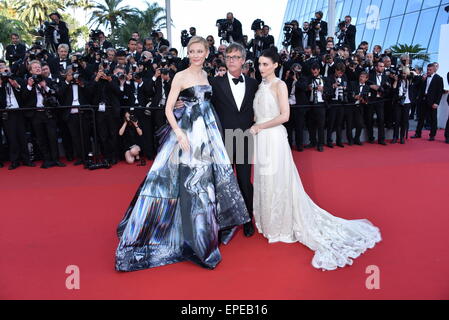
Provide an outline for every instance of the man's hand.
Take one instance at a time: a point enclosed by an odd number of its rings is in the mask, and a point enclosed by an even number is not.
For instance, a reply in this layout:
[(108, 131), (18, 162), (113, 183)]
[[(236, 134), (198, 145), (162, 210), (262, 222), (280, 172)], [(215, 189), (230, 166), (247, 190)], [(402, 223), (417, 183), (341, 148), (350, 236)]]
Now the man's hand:
[(161, 74), (160, 68), (156, 69), (155, 72), (154, 77), (158, 78), (162, 75)]
[(28, 79), (27, 83), (29, 87), (32, 87), (34, 85), (34, 81), (32, 77), (28, 78)]
[(19, 83), (17, 81), (10, 78), (9, 81), (10, 85), (16, 89), (19, 89), (20, 87)]
[(437, 104), (433, 104), (432, 107), (433, 109), (437, 109), (439, 105)]

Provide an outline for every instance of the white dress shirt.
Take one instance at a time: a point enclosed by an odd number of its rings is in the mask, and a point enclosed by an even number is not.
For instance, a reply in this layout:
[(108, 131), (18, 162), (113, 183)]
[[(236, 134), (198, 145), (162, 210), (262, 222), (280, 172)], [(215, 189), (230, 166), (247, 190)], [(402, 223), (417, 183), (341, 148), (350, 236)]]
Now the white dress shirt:
[(228, 71), (228, 80), (230, 84), (232, 93), (238, 109), (240, 111), (242, 106), (246, 90), (245, 79), (245, 78), (242, 73), (241, 76), (242, 76), (244, 81), (243, 82), (239, 82), (235, 84), (232, 79), (234, 78)]
[(19, 107), (18, 101), (17, 100), (13, 91), (13, 88), (10, 83), (7, 83), (6, 86), (6, 96), (7, 104), (6, 102), (7, 107), (5, 108), (10, 109), (18, 109)]
[[(320, 75), (318, 78), (313, 80), (312, 87), (315, 85), (316, 86), (317, 100), (318, 103), (324, 103), (323, 97), (323, 93), (317, 89), (320, 86), (324, 86), (324, 82)], [(314, 102), (314, 98), (313, 89), (312, 92), (310, 99), (310, 102)]]
[[(72, 106), (78, 106), (80, 105), (79, 100), (79, 89), (78, 85), (74, 84), (73, 86), (72, 84), (72, 89), (73, 97)], [(75, 114), (79, 112), (78, 108), (72, 108), (71, 110), (71, 114)]]
[(427, 77), (426, 88), (425, 93), (427, 96), (429, 88), (434, 75), (433, 73), (430, 77)]

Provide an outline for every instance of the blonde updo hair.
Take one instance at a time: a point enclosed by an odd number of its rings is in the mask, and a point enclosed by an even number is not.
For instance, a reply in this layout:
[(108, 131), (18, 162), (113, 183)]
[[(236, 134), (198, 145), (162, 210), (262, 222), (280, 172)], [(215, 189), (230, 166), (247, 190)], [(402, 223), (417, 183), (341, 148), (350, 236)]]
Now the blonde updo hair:
[(187, 46), (187, 50), (189, 51), (192, 45), (198, 43), (202, 44), (207, 52), (208, 49), (209, 51), (209, 45), (207, 41), (207, 40), (202, 37), (198, 36), (193, 36), (195, 37), (192, 37)]

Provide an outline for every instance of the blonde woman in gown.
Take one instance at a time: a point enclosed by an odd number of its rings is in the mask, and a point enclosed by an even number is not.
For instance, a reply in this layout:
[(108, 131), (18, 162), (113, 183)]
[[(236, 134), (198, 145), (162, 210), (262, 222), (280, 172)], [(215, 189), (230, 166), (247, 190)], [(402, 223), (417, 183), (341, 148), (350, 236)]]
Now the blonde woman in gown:
[(381, 241), (380, 230), (367, 220), (347, 220), (333, 216), (315, 204), (305, 192), (291, 153), (286, 130), (282, 124), (288, 121), (289, 117), (288, 90), (286, 84), (275, 76), (275, 71), (280, 61), (275, 48), (266, 50), (259, 59), (260, 69), (263, 80), (255, 97), (254, 106), (256, 124), (250, 129), (255, 138), (254, 191), (254, 214), (257, 228), (271, 243), (278, 242), (292, 243), (299, 242), (305, 245), (315, 252), (312, 262), (313, 267), (324, 270), (332, 270), (352, 264), (354, 259), (358, 257), (368, 249), (374, 247), (376, 243)]

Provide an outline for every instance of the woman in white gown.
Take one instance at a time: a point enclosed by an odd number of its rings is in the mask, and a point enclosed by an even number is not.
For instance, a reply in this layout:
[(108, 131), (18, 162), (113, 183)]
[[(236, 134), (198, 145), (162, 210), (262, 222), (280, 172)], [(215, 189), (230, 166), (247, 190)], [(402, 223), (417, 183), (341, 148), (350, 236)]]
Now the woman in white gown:
[(269, 242), (302, 243), (315, 252), (312, 264), (315, 268), (326, 270), (332, 270), (352, 264), (352, 259), (357, 258), (369, 248), (373, 248), (377, 242), (381, 241), (381, 235), (379, 229), (366, 220), (347, 220), (333, 216), (315, 204), (305, 192), (291, 153), (286, 130), (282, 124), (288, 121), (289, 115), (288, 90), (286, 84), (275, 76), (275, 70), (279, 65), (280, 59), (276, 49), (272, 48), (265, 51), (259, 59), (259, 66), (263, 80), (255, 97), (254, 106), (256, 124), (250, 129), (255, 138), (254, 191), (254, 214), (258, 231), (268, 238)]

